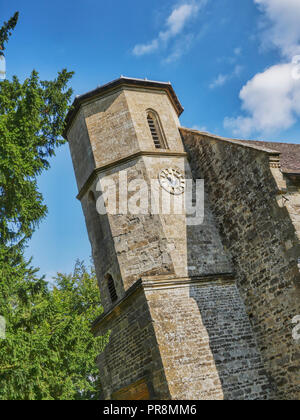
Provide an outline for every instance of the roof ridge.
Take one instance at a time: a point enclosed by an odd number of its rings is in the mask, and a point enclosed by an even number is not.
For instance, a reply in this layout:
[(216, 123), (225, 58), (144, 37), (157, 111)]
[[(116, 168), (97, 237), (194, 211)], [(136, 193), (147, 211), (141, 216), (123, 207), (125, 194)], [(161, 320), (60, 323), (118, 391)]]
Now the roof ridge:
[(275, 154), (281, 154), (281, 152), (277, 150), (271, 149), (265, 147), (261, 147), (254, 144), (251, 144), (251, 140), (248, 141), (244, 140), (229, 138), (224, 137), (209, 133), (210, 132), (203, 132), (198, 130), (192, 129), (185, 127), (180, 127), (180, 129), (196, 133), (201, 135), (205, 135), (214, 139), (224, 141), (233, 144), (239, 145), (244, 147), (248, 147), (254, 149), (268, 153)]
[(266, 143), (272, 144), (277, 145), (275, 144), (282, 145), (287, 145), (300, 146), (300, 143), (296, 143), (284, 142), (280, 141), (280, 142), (273, 141), (257, 140), (239, 140), (242, 141), (249, 142)]

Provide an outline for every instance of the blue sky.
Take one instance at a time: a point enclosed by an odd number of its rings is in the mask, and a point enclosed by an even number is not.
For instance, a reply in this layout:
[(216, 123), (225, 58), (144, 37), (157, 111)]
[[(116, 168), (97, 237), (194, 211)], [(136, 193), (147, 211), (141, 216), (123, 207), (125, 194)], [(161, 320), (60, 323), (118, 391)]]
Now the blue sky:
[[(76, 72), (72, 83), (75, 94), (81, 94), (122, 75), (165, 81), (171, 81), (185, 109), (181, 119), (181, 125), (200, 129), (229, 137), (253, 138), (277, 141), (299, 142), (300, 98), (300, 79), (297, 64), (300, 60), (300, 2), (296, 0), (191, 0), (173, 1), (113, 0), (57, 1), (34, 0), (5, 2), (0, 0), (0, 11), (1, 21), (8, 19), (16, 10), (20, 11), (19, 23), (9, 43), (6, 54), (8, 79), (14, 74), (23, 80), (35, 67), (43, 79), (54, 78), (57, 70), (65, 67)], [(39, 178), (39, 186), (49, 210), (48, 217), (41, 224), (30, 243), (26, 254), (34, 257), (33, 263), (49, 278), (58, 271), (71, 272), (77, 257), (88, 261), (91, 253), (80, 204), (75, 198), (77, 191), (68, 146), (66, 145), (57, 151), (50, 170)]]

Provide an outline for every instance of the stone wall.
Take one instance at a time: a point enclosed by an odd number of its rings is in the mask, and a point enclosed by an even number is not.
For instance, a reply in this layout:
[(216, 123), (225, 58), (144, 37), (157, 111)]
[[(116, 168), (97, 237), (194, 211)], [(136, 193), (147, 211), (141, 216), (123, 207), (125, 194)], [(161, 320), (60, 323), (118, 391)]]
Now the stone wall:
[[(124, 395), (126, 386), (136, 388), (135, 384), (141, 381), (146, 388), (150, 399), (170, 399), (170, 396), (166, 380), (159, 350), (148, 305), (142, 287), (132, 292), (134, 293), (129, 292), (127, 297), (121, 302), (110, 312), (95, 323), (94, 330), (95, 335), (103, 335), (110, 331), (110, 336), (109, 343), (103, 352), (98, 357), (97, 361), (101, 374), (101, 383), (103, 392), (102, 399), (118, 399), (118, 395)], [(131, 395), (131, 399), (136, 399), (136, 395)]]
[(104, 399), (119, 399), (129, 395), (128, 399), (136, 399), (147, 394), (149, 399), (197, 400), (256, 400), (271, 399), (272, 391), (244, 305), (232, 277), (214, 277), (195, 280), (166, 278), (155, 276), (150, 278), (144, 278), (130, 290), (121, 302), (95, 322), (94, 330), (95, 334), (103, 335), (111, 331), (109, 343), (97, 361), (100, 370)]
[[(108, 272), (114, 279), (118, 296), (123, 297), (124, 293), (142, 276), (168, 274), (172, 273), (174, 277), (200, 276), (224, 273), (231, 273), (232, 269), (229, 256), (224, 250), (208, 204), (205, 207), (204, 220), (202, 224), (193, 226), (186, 226), (186, 215), (182, 209), (182, 214), (174, 214), (172, 205), (172, 214), (162, 214), (161, 203), (162, 195), (172, 201), (179, 200), (184, 206), (184, 195), (174, 196), (166, 192), (159, 186), (157, 174), (164, 168), (173, 167), (180, 169), (188, 180), (192, 177), (189, 165), (184, 157), (158, 156), (143, 156), (104, 171), (100, 174), (90, 190), (86, 192), (81, 201), (91, 244), (103, 303), (105, 310), (109, 308), (111, 303), (104, 279)], [(148, 205), (145, 214), (121, 214), (119, 210), (119, 189), (120, 171), (126, 177), (128, 184), (132, 181), (143, 180), (148, 187), (148, 193), (142, 194), (146, 199)], [(117, 213), (100, 216), (96, 210), (96, 203), (89, 199), (91, 192), (96, 199), (100, 196), (99, 185), (104, 189), (104, 182), (112, 182), (116, 187), (116, 205)], [(158, 214), (153, 214), (151, 205), (153, 200), (150, 194), (152, 180), (156, 181), (158, 192)], [(127, 193), (130, 200), (139, 191), (132, 191)]]
[(299, 343), (293, 340), (292, 333), (293, 326), (291, 322), (293, 317), (300, 314), (300, 278), (297, 261), (300, 254), (299, 241), (288, 210), (278, 205), (279, 188), (270, 167), (270, 153), (257, 148), (187, 129), (181, 129), (182, 137), (190, 158), (190, 164), (196, 178), (204, 178), (212, 209), (217, 221), (224, 247), (230, 251), (237, 276), (237, 284), (253, 327), (266, 369), (276, 393), (276, 399), (300, 399), (300, 352)]
[(180, 124), (177, 114), (166, 93), (162, 91), (153, 91), (138, 89), (126, 88), (124, 91), (133, 125), (139, 142), (140, 148), (143, 150), (156, 150), (152, 139), (147, 120), (147, 110), (150, 109), (155, 111), (159, 117), (164, 134), (165, 133), (169, 149), (173, 151), (183, 152), (183, 146), (178, 129)]
[(70, 129), (68, 137), (70, 151), (78, 189), (80, 191), (83, 186), (96, 166), (95, 160), (86, 124), (83, 110), (80, 110), (77, 115), (73, 125)]
[(163, 130), (167, 136), (170, 150), (177, 152), (183, 152), (183, 145), (178, 131), (179, 120), (166, 92), (154, 90), (143, 90), (126, 87), (120, 87), (115, 91), (106, 93), (82, 104), (68, 130), (68, 139), (79, 192), (84, 188), (94, 170), (142, 151), (157, 152), (149, 128), (147, 120), (147, 109), (152, 108), (159, 114)]
[(239, 293), (233, 281), (219, 278), (199, 282), (183, 284), (179, 287), (162, 288), (157, 284), (157, 288), (146, 292), (165, 371), (172, 399), (185, 400), (257, 400), (270, 398), (270, 387), (255, 340), (252, 329)]
[[(299, 239), (300, 241), (300, 177), (291, 176), (285, 175), (286, 186), (286, 190), (282, 194), (282, 206), (285, 206), (289, 213)], [(299, 257), (300, 259), (300, 254)]]

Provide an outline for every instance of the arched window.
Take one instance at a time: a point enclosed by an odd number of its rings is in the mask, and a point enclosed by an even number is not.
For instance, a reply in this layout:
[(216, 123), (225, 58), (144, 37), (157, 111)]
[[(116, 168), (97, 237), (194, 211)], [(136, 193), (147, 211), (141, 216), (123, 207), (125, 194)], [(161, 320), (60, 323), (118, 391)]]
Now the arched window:
[(158, 115), (153, 111), (148, 111), (147, 114), (147, 119), (150, 130), (155, 147), (155, 148), (160, 149), (166, 149), (168, 148), (166, 140), (162, 130)]
[(118, 297), (115, 286), (114, 281), (111, 275), (109, 274), (107, 274), (106, 277), (107, 281), (107, 285), (110, 296), (112, 303), (113, 303), (118, 300)]

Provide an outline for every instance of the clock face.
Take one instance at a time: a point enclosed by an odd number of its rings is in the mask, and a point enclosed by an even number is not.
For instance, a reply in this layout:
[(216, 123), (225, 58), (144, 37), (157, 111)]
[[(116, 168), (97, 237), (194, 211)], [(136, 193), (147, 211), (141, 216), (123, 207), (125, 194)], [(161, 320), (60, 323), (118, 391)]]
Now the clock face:
[(183, 193), (185, 188), (185, 179), (183, 175), (179, 170), (172, 168), (167, 168), (169, 169), (164, 169), (160, 172), (159, 177), (160, 186), (168, 192), (175, 195), (179, 195)]

